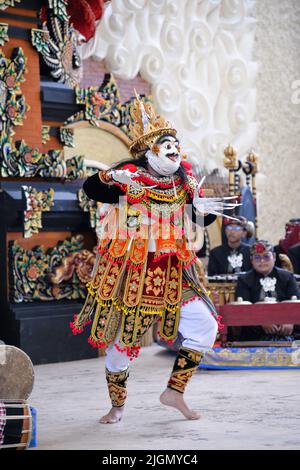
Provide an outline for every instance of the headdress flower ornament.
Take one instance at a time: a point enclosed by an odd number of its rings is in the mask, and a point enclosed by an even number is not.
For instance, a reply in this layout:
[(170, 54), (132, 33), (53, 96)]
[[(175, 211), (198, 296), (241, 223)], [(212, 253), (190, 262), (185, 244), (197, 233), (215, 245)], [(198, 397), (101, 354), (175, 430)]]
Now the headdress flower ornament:
[(223, 220), (224, 225), (227, 225), (232, 224), (232, 220), (227, 218), (224, 218), (224, 222)]
[(156, 113), (153, 105), (149, 102), (143, 102), (138, 96), (136, 92), (136, 98), (132, 105), (131, 104), (130, 113), (132, 122), (130, 128), (133, 142), (130, 146), (130, 153), (136, 158), (140, 152), (145, 151), (151, 147), (155, 143), (157, 139), (163, 135), (171, 135), (175, 136), (177, 132), (166, 119)]
[(273, 247), (268, 241), (260, 240), (253, 244), (251, 248), (251, 254), (260, 254), (266, 252), (272, 252), (274, 251)]
[(267, 250), (266, 249), (266, 248), (264, 244), (262, 243), (257, 243), (257, 245), (256, 243), (254, 247), (255, 249), (255, 253), (260, 254), (258, 253), (262, 253)]

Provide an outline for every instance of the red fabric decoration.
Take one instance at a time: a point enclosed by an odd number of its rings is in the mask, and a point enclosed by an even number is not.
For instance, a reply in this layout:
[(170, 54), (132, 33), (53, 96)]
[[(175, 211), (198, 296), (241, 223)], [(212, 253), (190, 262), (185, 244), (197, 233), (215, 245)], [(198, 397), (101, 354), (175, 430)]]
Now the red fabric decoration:
[(285, 231), (285, 238), (280, 240), (279, 243), (280, 246), (287, 255), (288, 253), (288, 249), (292, 246), (300, 242), (300, 221), (296, 220), (295, 222), (291, 221), (286, 224)]
[(187, 162), (189, 161), (184, 160), (181, 162), (181, 166), (184, 167), (185, 170), (187, 171), (191, 171), (192, 167), (191, 163)]
[(45, 6), (42, 6), (40, 13), (40, 16), (42, 23), (46, 22), (47, 19), (46, 8)]
[(127, 170), (126, 169), (133, 173), (134, 173), (138, 170), (137, 169), (136, 165), (129, 163), (127, 164), (125, 164), (122, 168), (123, 170)]
[[(96, 29), (96, 21), (102, 17), (104, 10), (104, 6), (105, 0), (69, 0), (67, 8), (67, 12), (70, 17), (69, 24), (73, 24), (74, 28), (78, 31), (84, 36), (87, 41), (93, 37), (95, 33)], [(41, 21), (45, 22), (47, 19), (46, 7), (44, 5), (41, 9)]]
[(67, 12), (70, 17), (70, 23), (72, 23), (75, 29), (83, 35), (87, 41), (95, 34), (96, 25), (95, 23), (96, 19), (92, 9), (89, 4), (86, 0), (70, 0), (67, 7)]
[(102, 0), (86, 0), (93, 12), (96, 20), (100, 19), (102, 17), (104, 9), (104, 1)]

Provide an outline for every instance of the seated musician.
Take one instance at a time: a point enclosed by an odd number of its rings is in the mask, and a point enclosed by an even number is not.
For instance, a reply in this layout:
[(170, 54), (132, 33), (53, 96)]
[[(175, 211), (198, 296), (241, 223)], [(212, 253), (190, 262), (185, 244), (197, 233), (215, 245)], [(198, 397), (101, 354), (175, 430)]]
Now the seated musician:
[(209, 257), (208, 268), (208, 275), (211, 276), (223, 274), (236, 273), (251, 270), (250, 251), (249, 246), (243, 243), (241, 239), (249, 236), (248, 229), (249, 224), (246, 218), (241, 216), (235, 216), (238, 220), (224, 219), (225, 228), (225, 233), (227, 242), (211, 250)]
[[(275, 265), (282, 268), (298, 274), (300, 274), (300, 244), (299, 246), (300, 238), (300, 219), (294, 219), (296, 218), (288, 220), (290, 221), (285, 225), (285, 235), (283, 239), (280, 239), (278, 245), (274, 245), (274, 251), (276, 255), (276, 260)], [(298, 263), (297, 260), (297, 249), (298, 251)], [(298, 249), (295, 247), (298, 243)]]
[(300, 243), (296, 243), (298, 244), (291, 246), (288, 251), (288, 255), (292, 263), (294, 273), (300, 275)]
[[(274, 252), (274, 247), (266, 241), (260, 240), (255, 243), (251, 248), (251, 255), (252, 269), (239, 277), (236, 289), (236, 298), (240, 297), (245, 301), (255, 302), (264, 301), (266, 297), (274, 298), (278, 301), (290, 300), (294, 296), (300, 299), (300, 291), (294, 276), (291, 272), (282, 269), (275, 266), (275, 262), (276, 256)], [(246, 340), (251, 341), (255, 340), (266, 341), (287, 341), (300, 337), (300, 326), (288, 324), (280, 325), (265, 324), (261, 326), (252, 326), (242, 327), (240, 340)]]

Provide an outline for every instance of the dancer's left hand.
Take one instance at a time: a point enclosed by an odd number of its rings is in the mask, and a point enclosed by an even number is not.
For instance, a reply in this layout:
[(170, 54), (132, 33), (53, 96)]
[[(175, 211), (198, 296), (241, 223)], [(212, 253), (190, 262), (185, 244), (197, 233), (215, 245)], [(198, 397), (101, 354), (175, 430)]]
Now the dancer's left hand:
[[(222, 197), (224, 198), (217, 197), (207, 198), (199, 196), (200, 191), (204, 181), (205, 177), (204, 176), (197, 186), (194, 195), (193, 200), (193, 204), (197, 211), (201, 213), (201, 215), (210, 214), (214, 214), (218, 216), (223, 216), (230, 219), (237, 220), (233, 217), (223, 213), (224, 210), (230, 210), (234, 209), (240, 205), (236, 201), (232, 201), (236, 199), (236, 196)], [(226, 202), (231, 200), (232, 202)]]

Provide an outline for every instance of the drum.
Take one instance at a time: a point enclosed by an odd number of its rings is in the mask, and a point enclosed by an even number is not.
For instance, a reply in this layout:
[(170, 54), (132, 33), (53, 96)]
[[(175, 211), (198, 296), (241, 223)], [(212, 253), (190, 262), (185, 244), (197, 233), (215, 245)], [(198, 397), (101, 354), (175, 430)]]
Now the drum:
[(31, 440), (32, 428), (32, 416), (30, 408), (28, 404), (21, 400), (0, 400), (0, 449), (22, 450), (27, 448)]
[(34, 372), (32, 362), (26, 353), (20, 349), (14, 346), (2, 344), (0, 344), (0, 402), (7, 399), (12, 400), (27, 400), (32, 392), (34, 381)]

